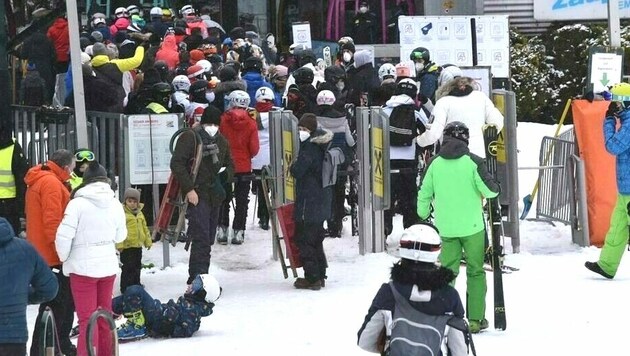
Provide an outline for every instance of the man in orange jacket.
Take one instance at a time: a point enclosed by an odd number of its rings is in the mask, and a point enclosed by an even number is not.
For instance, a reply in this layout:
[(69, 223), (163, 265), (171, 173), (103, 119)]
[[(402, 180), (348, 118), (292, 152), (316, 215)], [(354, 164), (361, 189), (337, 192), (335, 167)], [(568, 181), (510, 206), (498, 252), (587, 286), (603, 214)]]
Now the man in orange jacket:
[[(55, 238), (58, 227), (62, 220), (66, 206), (70, 199), (70, 190), (67, 182), (75, 166), (75, 157), (71, 151), (61, 149), (54, 152), (46, 163), (35, 166), (28, 171), (24, 179), (27, 186), (25, 199), (26, 231), (27, 239), (44, 259), (55, 275), (58, 281), (59, 287), (58, 293), (54, 299), (40, 305), (37, 320), (40, 320), (42, 314), (46, 307), (50, 307), (55, 317), (55, 321), (62, 353), (66, 355), (76, 355), (76, 350), (69, 337), (74, 318), (74, 305), (70, 289), (69, 278), (63, 275), (61, 263), (55, 247)], [(36, 327), (33, 334), (31, 347), (29, 355), (40, 356), (40, 348), (39, 341), (41, 330)]]

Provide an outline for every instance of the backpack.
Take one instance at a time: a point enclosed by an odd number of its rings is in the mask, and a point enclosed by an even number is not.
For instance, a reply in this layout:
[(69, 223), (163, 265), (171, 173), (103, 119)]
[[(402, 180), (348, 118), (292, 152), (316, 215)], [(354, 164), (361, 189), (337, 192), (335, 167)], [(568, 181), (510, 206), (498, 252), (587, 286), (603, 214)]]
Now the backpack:
[(389, 117), (390, 146), (411, 146), (414, 138), (417, 136), (417, 127), (415, 114), (416, 106), (412, 104), (405, 104), (394, 107)]
[(336, 184), (337, 178), (337, 170), (339, 165), (342, 165), (345, 161), (345, 155), (343, 151), (340, 147), (331, 147), (333, 141), (329, 142), (326, 150), (324, 154), (324, 157), (322, 165), (322, 184), (323, 188), (325, 188)]
[(450, 319), (455, 317), (452, 315), (429, 315), (421, 312), (416, 309), (397, 291), (392, 282), (389, 283), (395, 300), (395, 304), (389, 347), (386, 351), (388, 356), (425, 356), (442, 355), (441, 350), (442, 343), (446, 335), (446, 328)]

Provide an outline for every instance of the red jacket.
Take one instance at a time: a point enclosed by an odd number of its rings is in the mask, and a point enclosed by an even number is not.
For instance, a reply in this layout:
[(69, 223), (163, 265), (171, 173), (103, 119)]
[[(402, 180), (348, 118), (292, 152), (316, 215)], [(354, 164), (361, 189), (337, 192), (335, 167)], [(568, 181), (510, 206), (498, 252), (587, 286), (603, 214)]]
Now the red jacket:
[(228, 140), (232, 157), (235, 167), (235, 173), (248, 173), (252, 171), (251, 159), (259, 152), (259, 142), (257, 125), (255, 120), (249, 115), (248, 111), (242, 108), (233, 108), (224, 112), (221, 116), (220, 133)]
[(173, 71), (179, 62), (179, 54), (176, 39), (173, 34), (167, 34), (164, 39), (162, 44), (160, 48), (156, 54), (156, 61), (161, 60), (165, 61), (169, 69)]
[(28, 171), (24, 179), (27, 186), (25, 197), (26, 231), (27, 239), (50, 266), (60, 265), (61, 263), (56, 251), (55, 240), (57, 229), (62, 220), (66, 206), (70, 198), (70, 192), (65, 182), (70, 178), (70, 174), (53, 162), (49, 161), (44, 165), (39, 165), (32, 168)]
[(62, 18), (57, 18), (51, 27), (50, 26), (47, 32), (47, 37), (53, 42), (55, 49), (58, 62), (68, 62), (70, 58), (69, 51), (70, 51), (69, 36), (68, 23), (66, 19)]

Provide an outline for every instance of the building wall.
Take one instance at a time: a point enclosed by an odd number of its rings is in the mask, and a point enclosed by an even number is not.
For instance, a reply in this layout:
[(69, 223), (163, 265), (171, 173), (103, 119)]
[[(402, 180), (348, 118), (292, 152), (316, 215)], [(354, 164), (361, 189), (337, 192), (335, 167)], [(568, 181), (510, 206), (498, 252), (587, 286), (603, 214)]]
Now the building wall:
[(549, 22), (539, 22), (534, 19), (534, 9), (533, 0), (483, 0), (483, 12), (485, 15), (500, 14), (509, 14), (510, 25), (516, 27), (520, 33), (532, 35), (543, 33), (550, 24)]

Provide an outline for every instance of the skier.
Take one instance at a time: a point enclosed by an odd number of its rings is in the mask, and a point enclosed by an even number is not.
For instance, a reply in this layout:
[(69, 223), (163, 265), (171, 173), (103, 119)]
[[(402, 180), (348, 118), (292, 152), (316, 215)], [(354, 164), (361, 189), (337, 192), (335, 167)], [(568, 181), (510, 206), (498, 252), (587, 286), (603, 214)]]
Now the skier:
[(420, 84), (420, 88), (419, 92), (422, 103), (426, 103), (428, 99), (432, 102), (435, 102), (435, 91), (437, 90), (438, 68), (439, 68), (435, 63), (430, 60), (430, 54), (429, 50), (423, 47), (416, 47), (410, 54), (410, 58), (414, 63), (416, 75), (416, 79)]
[(396, 81), (397, 77), (396, 73), (396, 69), (394, 65), (390, 63), (385, 63), (379, 67), (378, 74), (381, 85), (375, 89), (372, 99), (372, 105), (377, 106), (381, 106), (385, 105), (387, 101), (394, 95), (396, 88)]
[[(273, 90), (266, 87), (262, 87), (257, 90), (255, 95), (256, 101), (255, 107), (256, 111), (256, 120), (258, 128), (259, 148), (259, 152), (252, 159), (252, 165), (253, 173), (258, 177), (260, 177), (264, 166), (268, 166), (270, 162), (269, 122), (269, 112), (274, 105), (275, 97)], [(262, 188), (262, 183), (259, 179), (253, 182), (252, 190), (257, 196), (258, 201), (257, 216), (259, 220), (258, 224), (261, 229), (265, 230), (269, 230), (269, 214), (264, 195), (265, 193)]]
[(467, 315), (472, 333), (476, 333), (488, 327), (488, 322), (485, 318), (486, 275), (483, 267), (485, 251), (485, 246), (482, 198), (495, 198), (499, 192), (499, 184), (490, 176), (483, 159), (471, 153), (468, 147), (470, 136), (468, 127), (463, 122), (451, 122), (445, 127), (443, 142), (438, 155), (428, 165), (418, 194), (417, 213), (421, 220), (429, 220), (431, 212), (430, 207), (433, 202), (435, 223), (440, 233), (443, 245), (440, 261), (443, 266), (450, 269), (458, 276), (463, 251), (465, 253), (467, 281)]
[[(429, 340), (437, 330), (440, 337), (431, 345), (421, 345), (425, 347), (434, 347), (434, 354), (458, 356), (467, 355), (467, 349), (464, 334), (456, 325), (464, 325), (464, 309), (459, 295), (456, 289), (450, 285), (456, 277), (451, 270), (440, 266), (438, 262), (441, 246), (440, 237), (436, 228), (428, 224), (418, 224), (405, 229), (400, 240), (399, 254), (401, 258), (391, 269), (391, 281), (382, 285), (374, 298), (358, 334), (358, 346), (366, 351), (394, 356), (417, 354), (418, 340)], [(416, 313), (420, 313), (422, 322), (421, 327), (410, 326), (414, 334), (402, 335), (397, 328), (401, 325), (406, 325), (404, 321)], [(410, 337), (415, 343), (404, 340), (400, 340), (404, 337)], [(410, 309), (414, 311), (406, 313)]]
[(200, 274), (193, 280), (189, 289), (175, 301), (171, 299), (166, 304), (152, 297), (141, 285), (133, 285), (127, 288), (124, 294), (114, 298), (112, 302), (112, 309), (114, 313), (124, 315), (127, 319), (126, 323), (117, 330), (119, 340), (134, 340), (142, 338), (148, 334), (157, 337), (172, 337), (179, 338), (190, 337), (200, 328), (201, 318), (212, 314), (215, 302), (221, 296), (221, 288), (215, 278), (208, 274)]
[(188, 109), (191, 104), (189, 98), (189, 92), (191, 84), (189, 79), (184, 75), (177, 75), (172, 82), (172, 87), (174, 88), (174, 92), (172, 96), (172, 100), (173, 112), (181, 113), (185, 113)]

